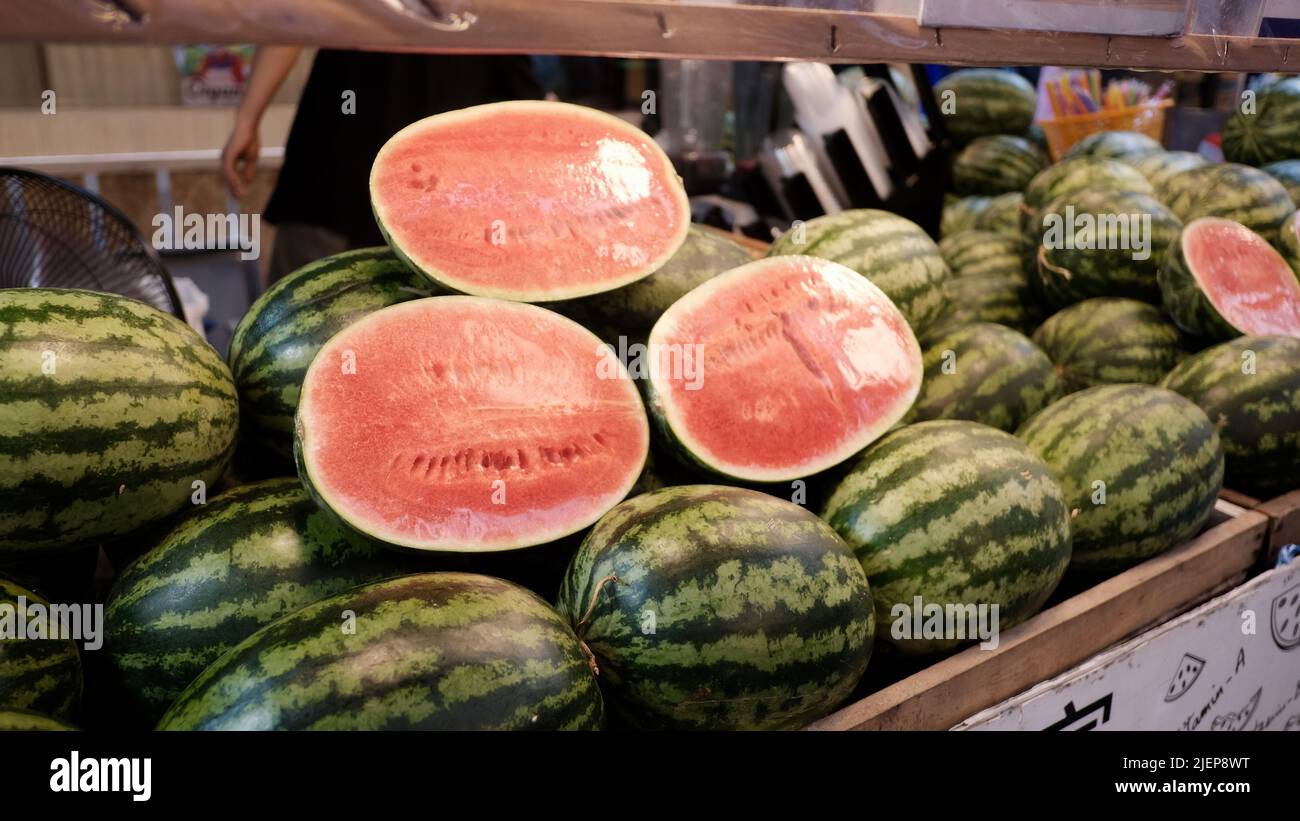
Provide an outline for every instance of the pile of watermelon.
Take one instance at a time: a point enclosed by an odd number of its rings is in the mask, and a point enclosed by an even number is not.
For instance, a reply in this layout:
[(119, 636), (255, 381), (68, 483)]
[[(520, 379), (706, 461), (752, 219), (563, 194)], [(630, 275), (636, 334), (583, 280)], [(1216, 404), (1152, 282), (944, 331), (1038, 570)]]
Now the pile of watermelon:
[[(1300, 484), (1300, 283), (1289, 263), (1300, 251), (1290, 194), (1268, 173), (1232, 164), (1211, 166), (1123, 132), (1092, 137), (1054, 165), (1031, 135), (1032, 89), (1008, 72), (977, 70), (953, 74), (960, 151), (941, 243), (897, 214), (854, 209), (792, 226), (761, 258), (722, 234), (691, 225), (685, 193), (664, 153), (644, 133), (600, 112), (558, 103), (503, 103), (432, 117), (398, 132), (376, 156), (370, 182), (373, 209), (389, 245), (320, 259), (274, 285), (247, 312), (224, 361), (184, 324), (126, 298), (73, 290), (0, 291), (0, 378), (8, 387), (0, 490), (0, 601), (38, 602), (70, 557), (101, 545), (115, 566), (103, 651), (81, 653), (74, 642), (0, 641), (0, 726), (63, 728), (82, 722), (185, 729), (789, 729), (812, 723), (858, 692), (872, 656), (935, 658), (989, 636), (910, 628), (915, 607), (993, 613), (1006, 630), (1038, 613), (1068, 574), (1095, 581), (1170, 549), (1203, 529), (1222, 487), (1269, 495)], [(1048, 239), (1044, 226), (1081, 213), (1140, 215), (1150, 254)]]

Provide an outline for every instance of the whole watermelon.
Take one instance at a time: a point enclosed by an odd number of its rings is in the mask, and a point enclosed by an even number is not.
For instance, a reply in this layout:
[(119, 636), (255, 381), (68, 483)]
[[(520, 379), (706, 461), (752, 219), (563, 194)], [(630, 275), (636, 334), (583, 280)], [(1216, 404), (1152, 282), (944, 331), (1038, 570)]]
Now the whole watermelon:
[(1131, 165), (1113, 159), (1083, 155), (1065, 159), (1046, 168), (1032, 179), (1024, 191), (1020, 212), (1020, 231), (1023, 243), (1022, 248), (1028, 255), (1027, 264), (1036, 265), (1035, 257), (1043, 239), (1042, 210), (1052, 201), (1077, 195), (1088, 189), (1106, 189), (1129, 193), (1153, 194), (1150, 183)]
[(750, 490), (704, 485), (665, 488), (623, 502), (598, 522), (575, 555), (560, 591), (558, 607), (591, 652), (614, 705), (632, 726), (645, 729), (776, 729), (800, 727), (828, 713), (854, 689), (870, 658), (874, 628), (872, 600), (866, 577), (851, 551), (825, 523), (800, 506)]
[(989, 204), (993, 198), (980, 196), (957, 197), (953, 194), (946, 194), (941, 216), (940, 237), (948, 237), (972, 228), (977, 217)]
[(321, 600), (270, 623), (230, 650), (192, 682), (162, 718), (158, 729), (176, 730), (219, 729), (271, 730), (346, 729), (374, 730), (599, 729), (603, 719), (602, 699), (589, 663), (572, 631), (548, 605), (526, 589), (492, 577), (455, 573), (427, 573), (368, 584)]
[(1040, 148), (1022, 137), (1001, 134), (976, 138), (953, 159), (952, 175), (954, 187), (959, 194), (991, 196), (1021, 191), (1035, 175), (1048, 165), (1048, 157)]
[(1102, 131), (1088, 136), (1076, 143), (1065, 153), (1064, 158), (1080, 156), (1093, 156), (1117, 159), (1136, 164), (1136, 162), (1146, 157), (1163, 152), (1160, 142), (1142, 133), (1131, 131)]
[(957, 634), (914, 636), (908, 629), (919, 597), (921, 606), (964, 607), (997, 606), (998, 629), (1005, 630), (1034, 615), (1055, 589), (1071, 557), (1069, 510), (1058, 483), (1047, 465), (1012, 435), (973, 422), (944, 420), (918, 423), (895, 430), (871, 446), (833, 494), (822, 515), (855, 551), (869, 578), (875, 600), (877, 637), (909, 655), (941, 652), (963, 643)]
[(311, 501), (296, 478), (284, 478), (244, 485), (225, 492), (188, 514), (151, 549), (121, 572), (108, 595), (105, 612), (107, 657), (132, 711), (153, 723), (200, 672), (230, 648), (272, 620), (315, 601), (365, 583), (410, 572), (413, 563), (397, 552), (383, 550), (341, 529)]
[(1045, 353), (1023, 335), (1007, 327), (990, 323), (976, 323), (955, 329), (936, 338), (923, 352), (924, 377), (920, 393), (912, 409), (913, 418), (922, 421), (936, 419), (963, 419), (978, 422), (1006, 431), (1013, 431), (1026, 419), (1060, 396), (1061, 392), (1055, 368)]
[(1292, 214), (1283, 224), (1279, 231), (1275, 245), (1290, 267), (1300, 275), (1300, 222), (1297, 218), (1299, 211)]
[(1207, 166), (1209, 162), (1206, 158), (1194, 152), (1182, 151), (1166, 151), (1142, 156), (1131, 164), (1149, 181), (1157, 198), (1168, 206), (1171, 198), (1170, 181), (1182, 172)]
[(1257, 166), (1277, 161), (1300, 158), (1300, 132), (1297, 128), (1297, 116), (1300, 112), (1300, 78), (1291, 77), (1259, 90), (1256, 94), (1252, 105), (1242, 104), (1224, 124), (1222, 130), (1222, 146), (1225, 159), (1230, 162)]
[(1032, 122), (1037, 103), (1037, 97), (1033, 85), (1013, 71), (985, 68), (959, 69), (941, 79), (935, 86), (934, 91), (948, 132), (961, 143), (978, 137), (999, 134), (1019, 134), (1025, 132)]
[(1034, 288), (1022, 273), (954, 277), (945, 283), (944, 293), (947, 299), (948, 308), (920, 339), (924, 345), (932, 345), (940, 336), (973, 323), (996, 323), (1026, 334), (1031, 333), (1046, 315), (1040, 304)]
[(1128, 383), (1157, 384), (1187, 353), (1178, 330), (1152, 305), (1136, 300), (1117, 298), (1096, 298), (1079, 302), (1049, 317), (1033, 334), (1033, 339), (1051, 359), (1060, 377), (1064, 392), (1071, 393), (1101, 384)]
[(1115, 573), (1171, 548), (1196, 534), (1209, 518), (1222, 486), (1224, 459), (1216, 427), (1196, 405), (1168, 389), (1140, 384), (1098, 386), (1063, 397), (1027, 421), (1016, 434), (1051, 466), (1075, 515), (1071, 524), (1074, 551), (1070, 569), (1088, 575)]
[(239, 391), (245, 434), (258, 449), (267, 449), (286, 463), (292, 460), (293, 419), (303, 378), (311, 360), (329, 338), (358, 319), (388, 305), (434, 294), (436, 289), (428, 279), (414, 272), (387, 247), (353, 250), (330, 256), (298, 269), (274, 284), (253, 303), (234, 331), (227, 356)]
[(1216, 425), (1226, 458), (1226, 486), (1264, 499), (1300, 486), (1300, 339), (1286, 336), (1242, 337), (1206, 349), (1186, 359), (1166, 376), (1161, 384), (1195, 402)]
[(1183, 223), (1207, 216), (1224, 218), (1240, 223), (1266, 237), (1273, 237), (1286, 218), (1297, 209), (1282, 183), (1262, 170), (1244, 165), (1230, 163), (1192, 169), (1171, 179), (1168, 184), (1172, 192), (1168, 206)]
[(6, 453), (0, 464), (0, 555), (74, 547), (131, 533), (188, 506), (196, 489), (216, 484), (233, 453), (238, 425), (238, 401), (231, 373), (215, 350), (184, 322), (141, 302), (107, 293), (65, 289), (19, 288), (0, 291), (0, 385), (4, 385)]
[(1021, 206), (1023, 202), (1023, 194), (1018, 191), (993, 197), (985, 207), (974, 218), (971, 229), (1005, 235), (1020, 241), (1019, 223)]
[(1018, 241), (1005, 235), (979, 230), (969, 230), (941, 239), (939, 249), (947, 266), (954, 276), (1017, 276), (1022, 272)]
[(20, 605), (27, 608), (29, 627), (38, 612), (49, 614), (49, 602), (37, 594), (4, 577), (0, 577), (0, 625), (9, 620), (9, 630), (0, 629), (0, 709), (15, 708), (28, 709), (65, 719), (74, 716), (81, 700), (83, 684), (82, 662), (76, 642), (71, 638), (49, 638), (35, 639), (9, 634), (16, 629), (15, 619)]

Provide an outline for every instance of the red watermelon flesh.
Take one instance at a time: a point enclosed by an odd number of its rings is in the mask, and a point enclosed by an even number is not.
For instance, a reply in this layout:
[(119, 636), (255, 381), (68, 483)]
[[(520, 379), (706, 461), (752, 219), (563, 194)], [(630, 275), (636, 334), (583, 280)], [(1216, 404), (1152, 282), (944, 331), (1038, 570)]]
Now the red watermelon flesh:
[[(652, 407), (660, 423), (693, 461), (724, 475), (756, 482), (787, 481), (829, 468), (865, 448), (906, 413), (918, 393), (922, 377), (921, 350), (906, 320), (886, 295), (860, 274), (834, 262), (806, 256), (783, 256), (756, 261), (726, 272), (692, 291), (667, 310), (650, 333), (650, 353), (658, 365), (651, 371)], [(693, 349), (700, 353), (699, 374), (673, 367)]]
[(1182, 242), (1189, 269), (1213, 306), (1230, 325), (1246, 335), (1283, 335), (1300, 336), (1300, 281), (1282, 256), (1260, 236), (1242, 225), (1225, 219), (1204, 218), (1196, 221), (1194, 229), (1184, 231)]
[(682, 245), (690, 222), (688, 199), (667, 156), (648, 135), (614, 116), (580, 106), (554, 102), (522, 101), (484, 105), (430, 117), (399, 131), (378, 153), (371, 171), (370, 190), (375, 217), (394, 250), (418, 270), (454, 292), (532, 302), (563, 300), (603, 292), (626, 285), (654, 271)]
[(589, 526), (625, 496), (638, 478), (648, 453), (648, 423), (637, 389), (611, 350), (579, 324), (539, 307), (478, 297), (452, 296), (417, 300), (380, 310), (334, 335), (313, 360), (304, 380), (296, 428), (300, 474), (317, 499), (355, 529), (390, 544), (426, 550), (468, 552), (506, 550), (549, 542)]

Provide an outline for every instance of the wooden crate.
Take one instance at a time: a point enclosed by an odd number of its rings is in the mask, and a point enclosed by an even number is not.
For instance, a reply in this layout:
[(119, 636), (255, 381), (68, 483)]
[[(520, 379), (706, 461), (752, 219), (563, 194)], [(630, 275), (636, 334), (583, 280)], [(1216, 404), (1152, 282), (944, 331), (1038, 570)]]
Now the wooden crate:
[(1279, 549), (1286, 544), (1300, 543), (1300, 490), (1296, 490), (1271, 499), (1262, 501), (1233, 491), (1225, 490), (1220, 497), (1242, 507), (1264, 514), (1269, 520), (1267, 550), (1264, 560), (1266, 566), (1270, 567), (1275, 563)]
[(1061, 673), (1122, 640), (1174, 616), (1241, 582), (1258, 563), (1267, 541), (1270, 519), (1264, 514), (1220, 499), (1210, 526), (1193, 540), (1067, 599), (1002, 634), (996, 651), (971, 647), (869, 695), (810, 726), (814, 730), (851, 730), (896, 729), (946, 730), (974, 714)]

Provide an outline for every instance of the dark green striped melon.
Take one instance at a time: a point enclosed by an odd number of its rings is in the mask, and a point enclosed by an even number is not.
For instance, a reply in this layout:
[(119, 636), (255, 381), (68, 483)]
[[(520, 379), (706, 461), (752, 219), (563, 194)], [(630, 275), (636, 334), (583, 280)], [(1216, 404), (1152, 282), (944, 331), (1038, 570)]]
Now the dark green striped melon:
[(1006, 431), (1013, 431), (1027, 418), (1061, 395), (1056, 372), (1049, 357), (1024, 335), (1004, 326), (990, 323), (975, 323), (958, 328), (936, 338), (924, 351), (923, 360), (925, 372), (921, 390), (912, 409), (912, 418), (922, 421), (936, 419), (962, 419), (978, 422)]
[(1020, 274), (1022, 270), (1018, 243), (1016, 239), (999, 234), (975, 230), (970, 230), (942, 239), (938, 246), (945, 262), (954, 276), (1012, 276)]
[(953, 277), (944, 286), (949, 308), (921, 339), (926, 344), (930, 344), (940, 336), (954, 329), (979, 322), (987, 322), (1000, 324), (1026, 334), (1031, 333), (1046, 315), (1032, 286), (1022, 272), (1001, 275)]
[(954, 635), (925, 638), (894, 632), (912, 622), (895, 608), (911, 614), (919, 596), (923, 606), (998, 605), (998, 629), (1005, 630), (1032, 616), (1054, 591), (1070, 559), (1069, 510), (1050, 468), (1012, 435), (973, 422), (944, 420), (919, 423), (898, 429), (872, 446), (832, 495), (823, 516), (855, 551), (869, 578), (875, 603), (877, 637), (910, 655), (942, 651), (963, 643)]
[(293, 419), (303, 378), (312, 358), (328, 338), (361, 317), (388, 305), (438, 293), (437, 285), (413, 271), (387, 247), (352, 250), (313, 262), (278, 281), (255, 301), (236, 328), (231, 340), (228, 358), (239, 392), (244, 432), (255, 448), (266, 448), (286, 460), (292, 460)]
[(1261, 167), (1261, 170), (1280, 182), (1287, 191), (1293, 202), (1300, 203), (1300, 159), (1290, 159), (1271, 163)]
[(1216, 174), (1223, 167), (1221, 163), (1194, 165), (1172, 174), (1165, 179), (1160, 199), (1181, 219), (1185, 219), (1182, 215), (1191, 213), (1193, 204)]
[(4, 577), (0, 577), (0, 709), (15, 708), (29, 709), (61, 718), (70, 718), (75, 714), (81, 699), (83, 684), (82, 664), (76, 642), (70, 637), (51, 638), (47, 637), (33, 638), (17, 633), (19, 606), (27, 607), (26, 625), (30, 629), (41, 613), (48, 619), (51, 615), (50, 603), (44, 598)]
[(590, 651), (614, 705), (633, 727), (645, 729), (786, 729), (800, 727), (828, 713), (851, 693), (870, 659), (874, 631), (872, 599), (863, 570), (843, 541), (814, 514), (793, 503), (750, 490), (705, 484), (661, 489), (623, 502), (597, 523), (573, 559), (560, 591), (558, 607)]
[(1222, 126), (1222, 148), (1226, 160), (1257, 166), (1282, 160), (1300, 158), (1300, 130), (1296, 127), (1300, 118), (1300, 78), (1292, 77), (1260, 89), (1249, 104), (1244, 101)]
[(1079, 156), (1095, 156), (1121, 160), (1132, 163), (1164, 150), (1159, 141), (1139, 132), (1129, 131), (1104, 131), (1092, 134), (1075, 143), (1065, 154), (1063, 158), (1069, 158)]
[(1189, 222), (1171, 247), (1158, 273), (1164, 311), (1179, 328), (1195, 337), (1218, 342), (1243, 334), (1257, 335), (1284, 334), (1300, 336), (1300, 280), (1281, 254), (1258, 234), (1237, 222), (1208, 216)]
[(1300, 485), (1300, 339), (1286, 336), (1238, 337), (1187, 358), (1167, 375), (1162, 384), (1195, 402), (1217, 426), (1226, 458), (1225, 486), (1266, 499)]
[(1150, 182), (1157, 198), (1168, 206), (1170, 202), (1170, 180), (1185, 171), (1207, 166), (1210, 162), (1198, 153), (1186, 151), (1167, 151), (1145, 155), (1133, 162), (1134, 167)]
[(1032, 122), (1037, 103), (1034, 86), (1013, 71), (987, 68), (959, 69), (941, 79), (935, 86), (934, 91), (948, 132), (961, 143), (977, 137), (999, 134), (1019, 134), (1027, 130)]
[(1300, 219), (1300, 212), (1295, 212), (1285, 221), (1279, 230), (1277, 238), (1274, 245), (1292, 269), (1300, 276)]
[(1037, 267), (1041, 295), (1050, 306), (1060, 308), (1092, 297), (1115, 296), (1158, 302), (1160, 297), (1157, 273), (1169, 246), (1177, 237), (1182, 224), (1171, 211), (1149, 194), (1102, 189), (1091, 189), (1060, 197), (1045, 206), (1041, 213), (1042, 232)]
[(976, 138), (954, 158), (952, 172), (953, 183), (957, 193), (964, 195), (985, 195), (990, 196), (1021, 191), (1033, 177), (1048, 165), (1049, 159), (1045, 152), (1024, 138), (1003, 134)]
[(1023, 193), (1018, 191), (993, 197), (987, 205), (975, 218), (971, 227), (976, 230), (991, 232), (1008, 236), (1020, 240), (1019, 222), (1021, 206), (1023, 202)]
[(373, 583), (318, 601), (268, 624), (229, 651), (193, 682), (160, 720), (159, 730), (379, 730), (598, 729), (602, 722), (602, 700), (588, 660), (568, 624), (535, 594), (498, 578), (460, 573), (426, 573)]
[(816, 218), (796, 226), (772, 243), (769, 256), (800, 254), (832, 260), (855, 270), (867, 278), (885, 293), (901, 311), (915, 332), (922, 333), (944, 310), (943, 282), (951, 276), (937, 246), (921, 228), (909, 220), (889, 212), (872, 209), (856, 209)]
[(18, 288), (0, 291), (0, 413), (4, 458), (0, 463), (0, 554), (65, 548), (131, 533), (188, 505), (199, 481), (210, 487), (220, 478), (233, 451), (238, 427), (238, 402), (232, 376), (217, 352), (183, 321), (135, 300), (104, 293), (74, 290)]
[(13, 708), (0, 707), (0, 732), (69, 731), (77, 730), (77, 728), (54, 717), (35, 711)]
[(667, 308), (691, 290), (719, 273), (752, 261), (753, 255), (743, 246), (715, 230), (692, 225), (682, 246), (664, 265), (646, 277), (626, 286), (580, 300), (557, 309), (584, 324), (606, 342), (617, 344), (619, 336), (640, 341), (647, 337), (656, 320)]
[(1051, 316), (1034, 332), (1033, 339), (1046, 353), (1054, 364), (1066, 394), (1102, 384), (1129, 383), (1157, 384), (1187, 353), (1177, 329), (1154, 306), (1141, 301), (1119, 298), (1094, 298), (1077, 303)]
[(1128, 192), (1152, 194), (1151, 184), (1132, 166), (1120, 161), (1102, 157), (1080, 156), (1065, 159), (1050, 166), (1034, 177), (1024, 191), (1020, 211), (1020, 231), (1027, 264), (1034, 265), (1037, 250), (1043, 239), (1043, 228), (1040, 217), (1042, 209), (1058, 198), (1071, 197), (1090, 189), (1106, 189)]
[(1237, 164), (1223, 164), (1185, 172), (1169, 182), (1172, 187), (1183, 180), (1168, 206), (1184, 222), (1207, 216), (1218, 217), (1238, 222), (1267, 237), (1274, 236), (1283, 221), (1297, 209), (1285, 187), (1273, 177), (1259, 169)]
[(342, 529), (310, 500), (295, 477), (243, 485), (220, 495), (186, 516), (149, 551), (126, 568), (116, 580), (106, 602), (106, 649), (109, 661), (133, 705), (153, 723), (194, 678), (226, 651), (264, 625), (300, 607), (359, 585), (408, 572), (413, 564)]
[(949, 193), (945, 198), (941, 218), (940, 236), (946, 237), (972, 228), (977, 217), (989, 204), (994, 198), (978, 196), (959, 197)]
[(1216, 427), (1196, 405), (1172, 391), (1147, 384), (1102, 385), (1066, 396), (1030, 419), (1016, 434), (1054, 469), (1074, 516), (1071, 525), (1074, 551), (1070, 569), (1088, 575), (1114, 573), (1172, 548), (1198, 533), (1210, 516), (1222, 486), (1224, 459)]

